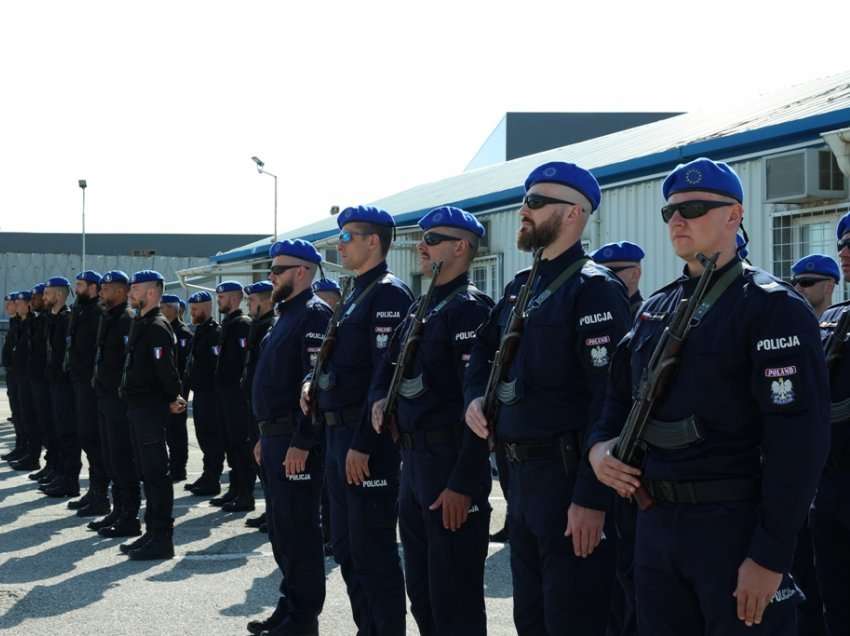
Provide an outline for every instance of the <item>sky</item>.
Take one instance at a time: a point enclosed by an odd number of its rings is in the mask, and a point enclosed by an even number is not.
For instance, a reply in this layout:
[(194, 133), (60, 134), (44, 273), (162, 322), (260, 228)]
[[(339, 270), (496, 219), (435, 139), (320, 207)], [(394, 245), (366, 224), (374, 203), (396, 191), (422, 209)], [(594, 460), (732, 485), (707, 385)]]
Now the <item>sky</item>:
[(258, 174), (250, 157), (257, 154), (279, 178), (279, 232), (326, 217), (331, 207), (367, 203), (411, 187), (461, 173), (506, 111), (667, 111), (724, 110), (738, 98), (850, 69), (845, 38), (829, 24), (847, 23), (848, 3), (811, 0), (788, 12), (771, 3), (718, 0), (710, 3), (662, 2), (511, 2), (466, 0), (418, 2), (312, 2), (220, 1), (70, 2), (2, 2), (0, 14), (0, 231), (80, 232), (81, 193), (76, 181), (86, 178), (86, 228), (88, 232), (225, 233), (272, 233), (273, 224), (273, 179)]

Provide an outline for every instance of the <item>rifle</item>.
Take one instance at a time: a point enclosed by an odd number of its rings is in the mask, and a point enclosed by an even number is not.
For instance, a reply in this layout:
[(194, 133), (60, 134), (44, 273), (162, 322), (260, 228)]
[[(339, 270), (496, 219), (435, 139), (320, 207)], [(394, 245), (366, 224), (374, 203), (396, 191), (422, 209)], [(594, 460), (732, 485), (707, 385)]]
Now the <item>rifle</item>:
[(405, 372), (410, 366), (415, 356), (424, 329), (425, 319), (436, 286), (436, 280), (441, 270), (443, 263), (439, 262), (432, 265), (432, 281), (427, 293), (422, 299), (413, 317), (411, 325), (402, 344), (395, 366), (383, 411), (383, 421), (386, 428), (390, 431), (393, 441), (397, 442), (399, 438), (397, 422), (397, 403)]
[[(613, 451), (613, 456), (619, 460), (634, 467), (642, 467), (646, 446), (642, 439), (652, 410), (656, 402), (664, 392), (679, 362), (679, 355), (692, 326), (691, 322), (705, 295), (711, 277), (716, 268), (719, 252), (710, 259), (701, 254), (697, 255), (704, 269), (690, 298), (681, 300), (670, 322), (663, 332), (641, 377), (637, 397), (634, 401), (617, 443)], [(640, 510), (646, 510), (654, 504), (654, 500), (642, 484), (633, 496)]]
[(332, 316), (327, 326), (320, 349), (317, 353), (312, 372), (310, 385), (308, 393), (308, 402), (313, 426), (318, 428), (318, 401), (319, 377), (334, 348), (338, 327), (342, 314), (344, 303), (354, 278), (349, 276), (342, 279), (340, 299), (334, 308)]
[(535, 251), (532, 267), (528, 277), (521, 287), (511, 310), (507, 326), (493, 360), (483, 400), (483, 412), (488, 424), (491, 439), (495, 430), (499, 407), (498, 392), (499, 385), (507, 379), (507, 374), (519, 348), (525, 325), (527, 307), (531, 299), (531, 294), (535, 283), (540, 262), (542, 258), (543, 249), (539, 248)]
[(828, 340), (825, 349), (825, 356), (828, 369), (832, 371), (837, 363), (841, 358), (843, 354), (843, 345), (846, 341), (848, 330), (850, 330), (850, 309), (844, 309), (841, 313), (835, 325), (834, 331)]

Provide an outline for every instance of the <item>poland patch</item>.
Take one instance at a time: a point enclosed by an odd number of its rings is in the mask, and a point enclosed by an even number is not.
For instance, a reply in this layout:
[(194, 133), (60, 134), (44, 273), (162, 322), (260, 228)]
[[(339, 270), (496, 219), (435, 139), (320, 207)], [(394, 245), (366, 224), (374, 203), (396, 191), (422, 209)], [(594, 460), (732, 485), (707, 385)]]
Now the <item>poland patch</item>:
[(785, 366), (787, 367), (765, 368), (764, 371), (764, 377), (769, 378), (782, 378), (793, 375), (796, 375), (798, 371), (796, 365)]
[(792, 403), (795, 398), (793, 383), (789, 378), (780, 378), (771, 382), (771, 399), (774, 404), (782, 406)]
[(603, 346), (597, 346), (590, 349), (591, 362), (594, 367), (599, 368), (607, 366), (609, 361), (607, 348)]

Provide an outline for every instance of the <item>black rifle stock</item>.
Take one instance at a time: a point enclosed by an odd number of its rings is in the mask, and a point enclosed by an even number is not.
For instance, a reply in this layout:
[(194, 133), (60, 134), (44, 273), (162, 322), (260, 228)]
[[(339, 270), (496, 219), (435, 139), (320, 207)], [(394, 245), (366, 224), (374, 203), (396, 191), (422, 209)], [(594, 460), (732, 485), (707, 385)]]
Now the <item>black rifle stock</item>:
[(542, 256), (543, 248), (539, 248), (535, 251), (532, 267), (528, 277), (518, 293), (498, 349), (495, 354), (492, 362), (483, 400), (483, 412), (487, 422), (491, 441), (495, 430), (499, 407), (498, 394), (499, 384), (507, 379), (507, 375), (518, 350), (524, 330), (527, 309), (536, 280), (539, 266)]
[(335, 346), (339, 322), (341, 318), (344, 302), (349, 292), (353, 280), (350, 276), (342, 279), (340, 299), (334, 308), (332, 316), (327, 326), (320, 349), (317, 353), (312, 372), (310, 386), (308, 392), (308, 402), (313, 426), (318, 427), (318, 400), (319, 378)]
[(432, 265), (432, 281), (428, 291), (421, 301), (413, 318), (413, 322), (406, 335), (396, 362), (383, 411), (383, 423), (384, 429), (389, 431), (394, 441), (398, 441), (399, 435), (397, 421), (397, 407), (399, 392), (404, 378), (404, 374), (410, 366), (416, 354), (421, 339), (426, 317), (436, 285), (436, 280), (441, 270), (443, 263), (439, 262)]
[[(716, 264), (719, 254), (715, 254), (711, 259), (699, 254), (704, 270), (690, 298), (681, 300), (670, 322), (663, 332), (643, 373), (639, 385), (638, 394), (632, 406), (613, 452), (614, 457), (626, 464), (638, 468), (642, 467), (645, 448), (642, 439), (651, 413), (657, 400), (664, 392), (679, 362), (679, 355), (692, 326), (691, 322), (694, 314), (702, 302), (712, 275), (716, 268)], [(655, 502), (642, 484), (633, 496), (640, 510), (647, 510)]]

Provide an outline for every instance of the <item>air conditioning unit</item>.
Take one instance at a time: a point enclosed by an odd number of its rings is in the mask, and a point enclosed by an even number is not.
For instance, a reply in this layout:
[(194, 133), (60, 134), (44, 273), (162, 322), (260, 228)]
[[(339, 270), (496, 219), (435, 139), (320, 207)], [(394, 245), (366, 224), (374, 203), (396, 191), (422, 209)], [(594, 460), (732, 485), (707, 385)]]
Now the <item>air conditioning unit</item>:
[(827, 199), (840, 199), (845, 198), (847, 190), (845, 178), (838, 165), (834, 155), (828, 148), (809, 148), (764, 158), (765, 180), (765, 203), (798, 203), (810, 200)]

